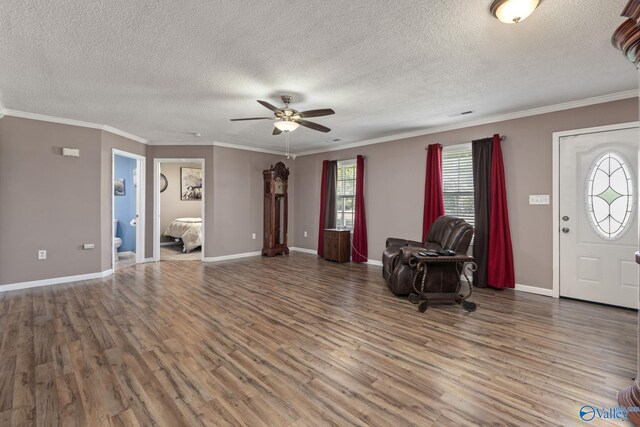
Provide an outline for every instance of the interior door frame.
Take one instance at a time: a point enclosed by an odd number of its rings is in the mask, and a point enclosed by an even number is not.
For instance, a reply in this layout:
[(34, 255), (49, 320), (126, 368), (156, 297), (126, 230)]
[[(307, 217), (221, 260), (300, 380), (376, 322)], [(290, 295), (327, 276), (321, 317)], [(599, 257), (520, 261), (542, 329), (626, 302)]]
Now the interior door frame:
[[(559, 244), (560, 236), (560, 202), (559, 198), (560, 192), (560, 144), (562, 139), (571, 136), (583, 135), (597, 133), (619, 130), (638, 128), (640, 125), (639, 121), (630, 122), (587, 128), (557, 132), (553, 132), (552, 147), (552, 217), (553, 249), (553, 265), (552, 294), (554, 298), (560, 298), (560, 248)], [(640, 189), (640, 173), (636, 172), (638, 176), (637, 188)], [(640, 144), (639, 146), (638, 156), (640, 161)], [(638, 206), (640, 209), (640, 202)]]
[(153, 182), (154, 180), (153, 205), (153, 261), (160, 262), (160, 217), (161, 213), (160, 200), (160, 183), (161, 163), (172, 163), (195, 164), (200, 164), (202, 172), (202, 203), (201, 207), (202, 229), (201, 261), (205, 260), (205, 231), (206, 223), (205, 219), (206, 187), (206, 181), (205, 158), (155, 158), (154, 163)]
[[(136, 160), (136, 177), (137, 181), (136, 192), (136, 208), (138, 217), (136, 224), (136, 263), (142, 263), (145, 259), (145, 220), (144, 222), (145, 214), (146, 174), (146, 157), (114, 148), (112, 150), (112, 162), (111, 187), (115, 179), (115, 155)], [(110, 243), (112, 264), (112, 271), (115, 271), (115, 261), (113, 239), (114, 234), (113, 223), (115, 216), (115, 195), (112, 187), (111, 194), (111, 223), (110, 227), (111, 233), (111, 241)]]

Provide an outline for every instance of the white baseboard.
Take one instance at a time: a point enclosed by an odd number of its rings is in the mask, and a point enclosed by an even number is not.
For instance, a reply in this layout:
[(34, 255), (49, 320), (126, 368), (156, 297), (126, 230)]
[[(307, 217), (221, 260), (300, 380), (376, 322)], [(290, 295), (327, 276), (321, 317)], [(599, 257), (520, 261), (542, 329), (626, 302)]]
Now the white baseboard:
[(518, 291), (536, 294), (545, 296), (554, 297), (553, 289), (548, 289), (531, 286), (519, 284), (515, 284), (515, 290)]
[(369, 260), (364, 263), (371, 265), (378, 266), (382, 267), (383, 265), (382, 261), (373, 260)]
[[(519, 284), (515, 284), (515, 291), (525, 292), (535, 294), (552, 297), (554, 296), (552, 289), (548, 289), (531, 286)], [(469, 284), (464, 276), (461, 276), (461, 281), (465, 282), (465, 283)]]
[(308, 249), (306, 248), (292, 247), (291, 246), (290, 251), (292, 251), (317, 255), (317, 250)]
[(254, 251), (256, 252), (251, 252), (235, 254), (221, 256), (213, 257), (207, 257), (203, 258), (204, 263), (205, 262), (213, 262), (243, 258), (263, 255), (261, 251)]
[(152, 257), (151, 258), (147, 258), (143, 259), (140, 263), (145, 263), (156, 262), (156, 259)]
[(10, 291), (37, 287), (48, 286), (66, 283), (102, 278), (109, 276), (113, 274), (113, 270), (111, 269), (101, 272), (79, 275), (61, 277), (55, 278), (24, 282), (2, 285), (0, 285), (0, 292)]
[(118, 255), (122, 255), (125, 256), (123, 255), (131, 256), (131, 255), (135, 256), (135, 253), (131, 251), (121, 251), (123, 252), (118, 252)]

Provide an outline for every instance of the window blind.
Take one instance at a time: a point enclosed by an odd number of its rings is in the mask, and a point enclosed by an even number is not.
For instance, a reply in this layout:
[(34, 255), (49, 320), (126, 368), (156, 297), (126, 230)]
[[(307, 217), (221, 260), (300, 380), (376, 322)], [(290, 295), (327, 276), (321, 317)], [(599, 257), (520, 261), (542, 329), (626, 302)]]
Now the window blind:
[(444, 205), (446, 214), (462, 218), (470, 224), (474, 226), (474, 193), (471, 143), (443, 147), (442, 162), (443, 191)]

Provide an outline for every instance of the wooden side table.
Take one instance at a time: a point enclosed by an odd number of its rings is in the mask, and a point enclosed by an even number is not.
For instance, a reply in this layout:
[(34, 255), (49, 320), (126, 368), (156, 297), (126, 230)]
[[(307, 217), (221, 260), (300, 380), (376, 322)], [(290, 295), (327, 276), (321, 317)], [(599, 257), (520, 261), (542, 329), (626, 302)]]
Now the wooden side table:
[[(473, 257), (465, 254), (458, 254), (451, 256), (442, 255), (437, 257), (424, 256), (420, 255), (416, 252), (409, 261), (409, 265), (417, 269), (413, 281), (413, 288), (414, 292), (409, 295), (409, 301), (414, 304), (417, 304), (419, 312), (425, 312), (429, 303), (433, 301), (447, 301), (454, 302), (460, 305), (469, 312), (475, 311), (478, 305), (468, 300), (472, 294), (472, 286), (467, 276), (465, 269), (465, 265), (471, 265), (471, 271), (475, 271), (476, 267)], [(425, 285), (429, 272), (429, 268), (438, 264), (454, 264), (457, 272), (458, 280), (456, 288), (452, 289), (448, 292), (426, 292)], [(469, 290), (467, 294), (460, 293), (461, 287), (461, 282), (460, 277), (463, 273), (469, 285)]]
[(324, 259), (341, 263), (350, 261), (350, 230), (334, 229), (324, 229)]

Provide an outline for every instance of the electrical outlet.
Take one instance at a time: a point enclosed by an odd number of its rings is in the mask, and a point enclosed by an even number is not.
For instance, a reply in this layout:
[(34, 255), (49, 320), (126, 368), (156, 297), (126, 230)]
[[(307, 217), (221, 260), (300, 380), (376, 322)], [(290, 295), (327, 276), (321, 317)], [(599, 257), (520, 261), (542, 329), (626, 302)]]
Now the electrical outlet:
[(38, 260), (45, 260), (47, 257), (47, 251), (45, 250), (38, 250)]
[(83, 245), (83, 249), (86, 250), (94, 249), (95, 247), (96, 246), (92, 243), (87, 243)]
[(251, 236), (254, 241), (256, 238), (256, 233), (252, 233), (252, 234)]
[(308, 237), (308, 232), (306, 231), (304, 231), (303, 234), (305, 238)]

